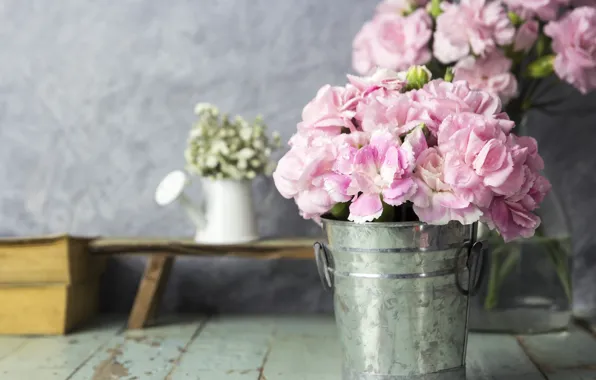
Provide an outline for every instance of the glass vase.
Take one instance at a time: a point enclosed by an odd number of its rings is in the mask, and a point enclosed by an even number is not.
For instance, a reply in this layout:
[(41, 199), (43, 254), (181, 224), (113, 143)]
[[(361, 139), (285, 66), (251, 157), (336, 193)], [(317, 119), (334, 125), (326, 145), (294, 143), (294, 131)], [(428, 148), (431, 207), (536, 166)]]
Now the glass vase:
[(480, 227), (479, 235), (488, 240), (489, 246), (482, 286), (477, 296), (472, 298), (470, 317), (470, 329), (474, 331), (529, 334), (565, 330), (570, 324), (572, 313), (572, 285), (571, 281), (572, 259), (571, 239), (566, 215), (556, 192), (552, 189), (536, 212), (541, 217), (542, 222), (534, 237), (505, 243), (500, 236), (484, 226)]

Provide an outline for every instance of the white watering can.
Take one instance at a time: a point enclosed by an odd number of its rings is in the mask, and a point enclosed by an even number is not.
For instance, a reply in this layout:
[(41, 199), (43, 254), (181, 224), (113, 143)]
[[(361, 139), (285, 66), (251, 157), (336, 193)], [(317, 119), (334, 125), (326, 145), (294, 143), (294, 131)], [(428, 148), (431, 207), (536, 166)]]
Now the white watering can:
[(204, 192), (203, 201), (197, 207), (184, 192), (190, 181), (187, 174), (179, 169), (168, 174), (159, 184), (155, 193), (155, 200), (158, 205), (165, 206), (178, 201), (186, 212), (196, 228), (195, 242), (206, 244), (239, 244), (259, 239), (252, 197), (252, 183), (248, 180), (231, 180), (227, 179), (217, 180), (202, 178), (201, 183)]

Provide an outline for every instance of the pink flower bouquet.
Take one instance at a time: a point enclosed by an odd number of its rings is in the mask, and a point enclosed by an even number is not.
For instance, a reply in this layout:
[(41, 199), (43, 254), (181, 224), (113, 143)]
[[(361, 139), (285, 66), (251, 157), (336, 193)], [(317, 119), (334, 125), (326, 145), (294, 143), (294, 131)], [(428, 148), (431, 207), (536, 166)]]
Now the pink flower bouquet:
[(540, 108), (552, 107), (552, 102), (546, 102), (540, 95), (544, 92), (540, 84), (547, 78), (560, 78), (584, 94), (596, 88), (596, 0), (462, 0), (458, 1), (436, 0), (385, 0), (378, 6), (373, 19), (365, 24), (355, 38), (353, 44), (353, 67), (360, 75), (369, 75), (378, 67), (402, 71), (413, 65), (426, 65), (436, 77), (467, 81), (471, 88), (485, 90), (499, 96), (504, 104), (508, 104), (510, 117), (518, 119), (525, 110), (531, 107)]
[(500, 97), (488, 91), (472, 89), (466, 81), (431, 80), (431, 73), (425, 66), (414, 66), (406, 72), (396, 72), (381, 68), (368, 77), (348, 76), (349, 83), (342, 87), (326, 85), (319, 90), (315, 98), (305, 106), (297, 132), (290, 140), (290, 150), (279, 162), (273, 176), (277, 188), (284, 197), (294, 199), (303, 217), (319, 221), (322, 216), (361, 223), (389, 221), (420, 221), (432, 224), (445, 224), (454, 220), (468, 225), (480, 220), (498, 231), (506, 240), (532, 236), (541, 220), (533, 213), (549, 190), (550, 184), (540, 173), (544, 165), (533, 138), (517, 136), (510, 132), (515, 125), (502, 110)]

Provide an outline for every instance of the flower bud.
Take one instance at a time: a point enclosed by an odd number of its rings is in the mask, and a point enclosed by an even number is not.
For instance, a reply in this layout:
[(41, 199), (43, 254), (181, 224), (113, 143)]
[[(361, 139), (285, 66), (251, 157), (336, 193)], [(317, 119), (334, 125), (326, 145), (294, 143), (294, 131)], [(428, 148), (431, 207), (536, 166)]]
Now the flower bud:
[(524, 20), (517, 14), (515, 12), (509, 11), (508, 13), (508, 17), (512, 24), (513, 25), (517, 27), (518, 26), (522, 24)]
[(424, 66), (412, 66), (406, 73), (406, 79), (407, 83), (406, 90), (419, 89), (423, 87), (427, 83), (431, 80), (432, 76), (431, 72)]
[(441, 0), (432, 0), (429, 6), (429, 12), (434, 19), (435, 19), (442, 13), (441, 4)]
[(444, 75), (444, 80), (448, 82), (452, 82), (454, 77), (453, 69), (452, 67), (448, 67), (446, 70), (445, 77)]
[(529, 64), (527, 68), (527, 73), (530, 77), (535, 78), (543, 78), (548, 76), (552, 74), (554, 70), (553, 66), (555, 55), (548, 55), (537, 59)]
[[(514, 41), (513, 48), (514, 51), (519, 52), (519, 51), (526, 52), (530, 51), (534, 44), (538, 38), (539, 30), (539, 23), (533, 19), (522, 24), (517, 31)], [(543, 53), (539, 53), (540, 56)]]

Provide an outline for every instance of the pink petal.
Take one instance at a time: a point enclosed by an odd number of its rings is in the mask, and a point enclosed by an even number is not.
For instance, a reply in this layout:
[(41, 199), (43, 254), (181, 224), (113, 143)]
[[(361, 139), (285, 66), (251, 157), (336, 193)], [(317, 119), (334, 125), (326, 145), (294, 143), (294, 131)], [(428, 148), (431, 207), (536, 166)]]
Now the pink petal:
[(351, 182), (350, 177), (342, 175), (336, 174), (329, 174), (324, 177), (324, 188), (327, 192), (332, 200), (336, 202), (346, 202), (350, 200), (353, 196), (348, 194), (348, 189)]
[(353, 171), (367, 176), (373, 179), (377, 174), (377, 168), (378, 154), (376, 149), (373, 146), (369, 145), (362, 148), (355, 154), (353, 166)]
[(450, 192), (440, 192), (435, 194), (435, 199), (437, 203), (444, 207), (452, 209), (463, 209), (469, 206), (470, 202), (463, 199)]
[(396, 172), (400, 166), (400, 161), (398, 148), (394, 147), (390, 147), (387, 151), (380, 169), (380, 173), (381, 177), (384, 181), (389, 183), (393, 181), (395, 176)]
[(383, 206), (379, 194), (360, 194), (349, 206), (350, 213), (348, 220), (358, 223), (363, 223), (371, 221), (380, 217), (383, 211)]
[(392, 183), (389, 188), (385, 189), (382, 194), (385, 202), (390, 205), (397, 206), (405, 202), (407, 198), (413, 194), (416, 190), (416, 184), (412, 178), (407, 178), (405, 179), (397, 180)]
[(518, 192), (524, 184), (525, 180), (524, 166), (515, 166), (509, 175), (505, 177), (501, 176), (498, 172), (490, 176), (486, 176), (484, 180), (486, 184), (492, 183), (501, 185), (493, 186), (489, 185), (495, 193), (503, 195), (512, 195)]
[(428, 144), (422, 127), (418, 126), (409, 133), (405, 137), (403, 146), (410, 146), (416, 160), (421, 152), (428, 148)]
[(450, 218), (447, 212), (446, 208), (435, 203), (431, 203), (430, 207), (420, 207), (416, 205), (412, 206), (414, 211), (421, 221), (429, 224), (438, 225), (444, 225), (450, 223)]

